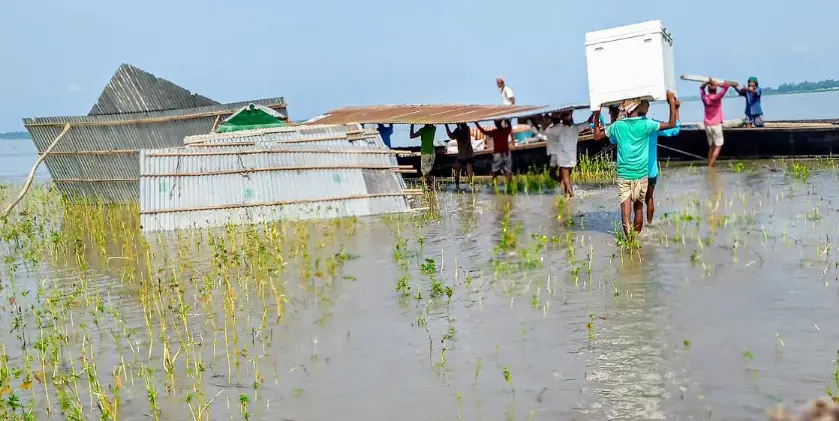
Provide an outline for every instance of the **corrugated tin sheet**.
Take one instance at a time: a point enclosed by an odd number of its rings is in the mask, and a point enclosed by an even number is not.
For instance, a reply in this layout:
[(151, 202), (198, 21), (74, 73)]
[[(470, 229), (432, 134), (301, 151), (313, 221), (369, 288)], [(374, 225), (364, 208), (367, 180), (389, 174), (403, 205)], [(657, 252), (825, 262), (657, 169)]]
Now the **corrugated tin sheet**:
[[(146, 151), (146, 158), (164, 157), (177, 159), (184, 163), (183, 168), (196, 168), (209, 171), (213, 168), (217, 171), (223, 169), (214, 167), (214, 159), (230, 159), (230, 156), (237, 156), (239, 165), (248, 165), (244, 162), (253, 163), (248, 157), (252, 155), (276, 156), (277, 161), (290, 165), (304, 166), (335, 165), (364, 165), (397, 167), (399, 164), (396, 156), (406, 151), (393, 151), (375, 143), (376, 139), (365, 139), (364, 143), (360, 142), (345, 142), (340, 144), (329, 142), (297, 143), (287, 143), (273, 144), (269, 142), (256, 142), (254, 146), (224, 146), (224, 144), (214, 144), (214, 146), (161, 149)], [(396, 177), (399, 186), (403, 190), (406, 186), (402, 177)]]
[[(300, 145), (295, 144), (266, 147), (229, 147), (199, 148), (172, 148), (149, 150), (143, 151), (146, 161), (143, 167), (143, 175), (162, 174), (200, 174), (210, 172), (241, 170), (246, 171), (256, 171), (267, 168), (329, 167), (363, 166), (372, 168), (381, 167), (398, 167), (394, 154), (362, 153), (346, 153), (337, 148)], [(318, 150), (323, 152), (309, 152)]]
[(386, 123), (399, 124), (448, 124), (490, 120), (500, 116), (543, 108), (543, 106), (465, 105), (449, 104), (451, 105), (388, 105), (353, 107), (340, 108), (309, 120), (303, 124)]
[(534, 110), (523, 112), (518, 112), (505, 115), (501, 118), (512, 119), (525, 119), (558, 112), (570, 110), (575, 111), (579, 110), (590, 109), (589, 104), (565, 104), (567, 105), (553, 106), (549, 106)]
[(264, 105), (287, 115), (286, 110), (287, 105), (283, 97), (276, 97), (263, 99), (185, 109), (161, 111), (143, 113), (108, 115), (75, 116), (41, 117), (23, 119), (25, 127), (50, 125), (61, 128), (65, 123), (98, 124), (107, 125), (113, 122), (133, 121), (142, 119), (180, 117), (188, 117), (202, 114), (213, 115), (213, 119), (218, 115), (228, 115), (251, 103)]
[[(255, 146), (219, 146), (196, 148), (174, 148), (158, 150), (142, 150), (141, 155), (140, 204), (142, 229), (149, 231), (212, 227), (227, 224), (242, 224), (287, 219), (294, 220), (380, 214), (407, 211), (409, 207), (404, 191), (405, 185), (401, 175), (391, 169), (398, 166), (392, 153), (368, 153), (363, 149), (347, 148), (335, 150), (336, 146), (256, 142)], [(293, 169), (301, 167), (317, 167), (317, 169)], [(378, 152), (389, 152), (383, 145)]]
[(89, 115), (104, 115), (158, 111), (193, 108), (220, 104), (215, 101), (192, 92), (169, 81), (127, 64), (122, 64), (102, 92), (97, 102), (92, 108)]
[(387, 148), (376, 130), (364, 130), (360, 124), (346, 124), (344, 125), (317, 125), (293, 126), (224, 133), (216, 133), (187, 137), (184, 141), (185, 145), (190, 146), (225, 144), (237, 144), (241, 145), (254, 144), (299, 143), (305, 144), (370, 148)]
[(223, 133), (213, 133), (190, 136), (184, 139), (184, 145), (190, 145), (204, 143), (221, 143), (240, 142), (249, 141), (270, 142), (277, 138), (297, 138), (309, 136), (317, 136), (326, 135), (345, 136), (349, 133), (353, 134), (360, 133), (364, 131), (360, 124), (347, 124), (343, 125), (316, 125), (302, 126), (298, 125), (274, 128), (260, 129)]
[(182, 146), (184, 137), (208, 132), (220, 117), (229, 114), (250, 103), (258, 103), (285, 112), (285, 103), (282, 97), (260, 100), (187, 109), (116, 115), (32, 118), (23, 119), (32, 137), (36, 148), (40, 154), (51, 144), (61, 131), (64, 124), (70, 123), (73, 127), (59, 142), (44, 162), (59, 190), (70, 198), (101, 200), (107, 203), (136, 202), (139, 196), (139, 149), (145, 149)]

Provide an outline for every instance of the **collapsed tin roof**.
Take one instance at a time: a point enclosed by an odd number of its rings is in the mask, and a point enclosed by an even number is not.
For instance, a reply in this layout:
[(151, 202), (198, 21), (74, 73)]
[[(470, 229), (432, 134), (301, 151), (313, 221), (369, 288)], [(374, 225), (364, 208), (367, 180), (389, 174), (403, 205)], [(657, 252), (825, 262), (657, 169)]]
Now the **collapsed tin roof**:
[(430, 104), (420, 105), (383, 105), (346, 107), (337, 109), (311, 119), (302, 124), (338, 124), (357, 123), (410, 124), (450, 124), (492, 120), (497, 117), (539, 109), (544, 107), (527, 105), (515, 106), (498, 105)]
[(193, 108), (220, 104), (219, 102), (190, 91), (178, 85), (129, 64), (121, 64), (109, 82), (105, 87), (88, 115), (105, 115), (146, 112)]

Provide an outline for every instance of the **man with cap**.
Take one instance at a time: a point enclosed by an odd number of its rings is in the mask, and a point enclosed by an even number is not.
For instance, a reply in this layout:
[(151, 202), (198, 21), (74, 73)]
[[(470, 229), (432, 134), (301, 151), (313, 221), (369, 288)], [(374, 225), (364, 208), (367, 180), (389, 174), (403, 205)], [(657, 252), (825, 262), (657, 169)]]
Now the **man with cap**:
[(746, 100), (746, 107), (745, 111), (748, 127), (764, 127), (763, 113), (761, 104), (762, 90), (759, 86), (758, 79), (753, 76), (748, 79), (747, 87), (735, 87), (741, 97), (742, 95)]

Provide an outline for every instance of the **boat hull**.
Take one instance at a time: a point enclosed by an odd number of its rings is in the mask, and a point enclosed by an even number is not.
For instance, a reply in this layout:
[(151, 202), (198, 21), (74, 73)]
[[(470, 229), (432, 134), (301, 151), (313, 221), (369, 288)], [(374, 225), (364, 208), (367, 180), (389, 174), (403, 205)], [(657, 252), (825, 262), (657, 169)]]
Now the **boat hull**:
[[(720, 153), (719, 160), (740, 160), (778, 158), (815, 157), (839, 155), (839, 124), (834, 127), (770, 128), (737, 128), (725, 130), (725, 143)], [(658, 160), (687, 161), (695, 161), (708, 155), (708, 146), (704, 130), (691, 128), (681, 130), (679, 135), (671, 138), (659, 137)], [(513, 169), (517, 174), (533, 170), (540, 171), (549, 163), (544, 142), (517, 147), (512, 150)], [(433, 173), (437, 176), (452, 176), (456, 155), (446, 154), (444, 148), (438, 148)], [(608, 148), (608, 141), (598, 142), (591, 140), (579, 141), (577, 152), (581, 155), (603, 153), (614, 155), (614, 148)], [(473, 168), (476, 175), (487, 175), (491, 174), (492, 154), (488, 150), (475, 153)], [(399, 165), (411, 165), (417, 169), (417, 174), (404, 174), (409, 177), (419, 175), (420, 160), (418, 156), (399, 157)], [(418, 152), (418, 147), (398, 148)]]

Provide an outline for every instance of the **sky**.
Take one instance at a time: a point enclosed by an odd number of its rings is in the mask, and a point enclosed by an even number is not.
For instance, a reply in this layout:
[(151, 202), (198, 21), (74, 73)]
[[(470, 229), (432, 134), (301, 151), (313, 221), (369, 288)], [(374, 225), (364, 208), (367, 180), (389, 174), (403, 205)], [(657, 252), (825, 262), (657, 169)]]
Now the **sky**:
[[(775, 86), (783, 82), (839, 78), (839, 45), (836, 41), (838, 10), (834, 0), (764, 1), (712, 0), (697, 2), (655, 0), (628, 2), (605, 0), (598, 3), (549, 0), (423, 0), (287, 1), (148, 0), (141, 2), (90, 0), (0, 0), (0, 131), (23, 130), (22, 117), (86, 115), (120, 63), (129, 63), (222, 103), (278, 96), (286, 97), (292, 119), (308, 118), (341, 106), (416, 103), (499, 103), (494, 78), (504, 76), (520, 104), (546, 105), (588, 102), (584, 42), (585, 32), (656, 19), (661, 19), (674, 38), (676, 74), (702, 74), (742, 81), (751, 75), (759, 76), (762, 86)], [(680, 81), (679, 91), (693, 96), (696, 85)]]

